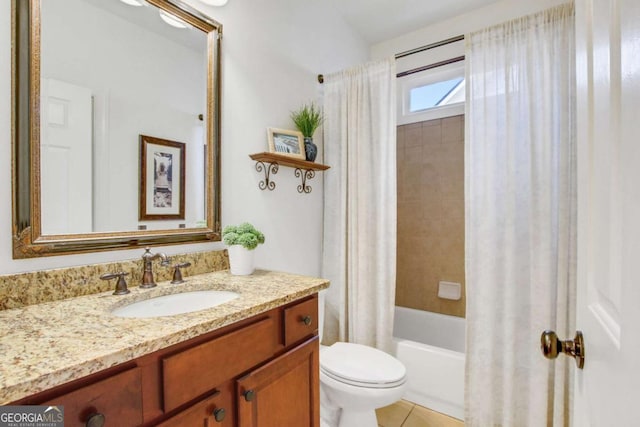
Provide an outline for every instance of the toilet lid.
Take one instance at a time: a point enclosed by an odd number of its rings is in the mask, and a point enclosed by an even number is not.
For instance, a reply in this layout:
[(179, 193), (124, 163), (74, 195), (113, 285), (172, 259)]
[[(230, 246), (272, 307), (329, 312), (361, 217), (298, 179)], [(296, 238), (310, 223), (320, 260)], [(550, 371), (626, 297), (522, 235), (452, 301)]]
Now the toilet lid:
[(320, 360), (321, 370), (327, 375), (339, 381), (364, 387), (381, 388), (395, 387), (405, 382), (406, 376), (406, 368), (400, 361), (384, 352), (373, 348), (358, 344), (338, 342), (321, 352)]

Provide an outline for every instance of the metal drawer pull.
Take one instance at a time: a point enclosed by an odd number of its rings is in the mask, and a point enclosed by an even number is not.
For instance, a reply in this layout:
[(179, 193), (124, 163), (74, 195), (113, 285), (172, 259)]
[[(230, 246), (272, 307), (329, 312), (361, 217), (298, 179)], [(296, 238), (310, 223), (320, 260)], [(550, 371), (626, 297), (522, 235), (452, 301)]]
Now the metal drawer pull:
[(312, 319), (311, 316), (307, 315), (303, 317), (302, 320), (303, 323), (308, 326), (312, 323)]
[(243, 393), (245, 400), (249, 402), (255, 399), (255, 392), (252, 390), (247, 390), (247, 391)]
[(106, 419), (104, 415), (100, 413), (92, 413), (87, 419), (86, 423), (86, 427), (103, 427), (105, 424)]
[(213, 411), (213, 414), (215, 421), (220, 422), (222, 422), (224, 419), (226, 415), (225, 409), (223, 408), (218, 408)]

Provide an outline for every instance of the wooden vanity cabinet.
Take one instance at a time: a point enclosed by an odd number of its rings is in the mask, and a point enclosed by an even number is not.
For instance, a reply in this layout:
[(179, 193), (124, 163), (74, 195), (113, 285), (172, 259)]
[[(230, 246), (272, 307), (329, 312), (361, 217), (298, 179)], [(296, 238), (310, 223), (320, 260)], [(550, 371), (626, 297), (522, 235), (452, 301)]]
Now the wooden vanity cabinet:
[[(317, 335), (317, 295), (313, 295), (128, 362), (17, 401), (12, 404), (38, 404), (65, 405), (65, 426), (109, 426), (218, 427), (319, 426), (319, 347)], [(105, 420), (103, 424), (94, 418), (90, 424), (89, 419), (96, 416)]]

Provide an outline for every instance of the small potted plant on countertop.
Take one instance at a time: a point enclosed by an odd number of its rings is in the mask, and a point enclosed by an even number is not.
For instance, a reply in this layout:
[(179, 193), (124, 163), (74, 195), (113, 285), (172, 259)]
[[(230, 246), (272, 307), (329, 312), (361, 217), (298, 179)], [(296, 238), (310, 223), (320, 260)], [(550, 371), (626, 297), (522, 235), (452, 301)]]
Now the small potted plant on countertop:
[(245, 222), (237, 226), (228, 226), (223, 229), (222, 236), (223, 241), (228, 247), (231, 274), (236, 275), (249, 275), (253, 273), (254, 269), (254, 249), (260, 244), (264, 243), (265, 239), (264, 235), (249, 223)]
[(323, 116), (321, 110), (313, 102), (309, 105), (305, 105), (298, 110), (291, 113), (291, 118), (299, 131), (303, 134), (304, 140), (306, 160), (314, 162), (317, 155), (317, 147), (313, 142), (313, 135), (316, 130), (321, 124), (323, 120)]

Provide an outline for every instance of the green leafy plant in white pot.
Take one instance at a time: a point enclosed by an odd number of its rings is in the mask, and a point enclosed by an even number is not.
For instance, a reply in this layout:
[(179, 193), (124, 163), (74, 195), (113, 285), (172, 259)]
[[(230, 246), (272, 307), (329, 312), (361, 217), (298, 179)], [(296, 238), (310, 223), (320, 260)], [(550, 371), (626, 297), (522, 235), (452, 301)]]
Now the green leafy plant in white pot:
[(264, 234), (259, 231), (250, 223), (243, 223), (236, 226), (228, 226), (223, 229), (222, 237), (223, 241), (228, 247), (231, 274), (236, 275), (249, 275), (253, 273), (254, 269), (254, 251), (257, 246), (265, 242)]

